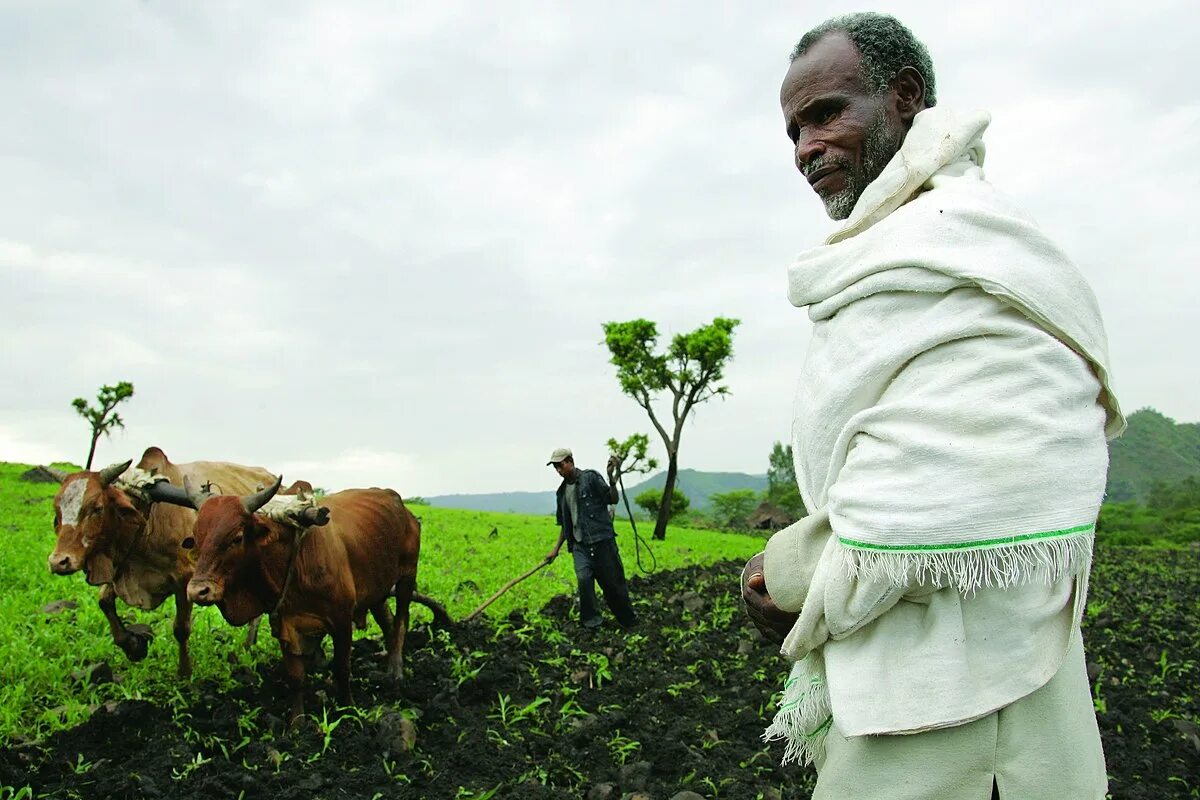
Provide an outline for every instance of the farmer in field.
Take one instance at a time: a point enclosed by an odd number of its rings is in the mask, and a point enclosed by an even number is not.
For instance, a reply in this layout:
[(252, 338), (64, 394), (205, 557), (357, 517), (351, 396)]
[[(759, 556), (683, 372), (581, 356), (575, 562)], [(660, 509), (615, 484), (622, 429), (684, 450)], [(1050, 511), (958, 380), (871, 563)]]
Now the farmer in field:
[(858, 13), (823, 23), (800, 39), (781, 87), (781, 104), (797, 167), (841, 226), (822, 246), (802, 253), (789, 272), (789, 300), (807, 311), (814, 327), (797, 398), (793, 430), (797, 480), (810, 516), (774, 536), (743, 572), (742, 591), (749, 616), (794, 665), (766, 737), (785, 741), (784, 760), (814, 763), (819, 774), (814, 798), (1104, 798), (1105, 764), (1086, 677), (1080, 624), (1107, 464), (1106, 438), (1120, 434), (1125, 424), (1110, 385), (1105, 334), (1093, 292), (1060, 250), (983, 177), (985, 114), (937, 107), (933, 67), (926, 48), (894, 17)]
[(571, 449), (559, 448), (553, 451), (547, 465), (553, 466), (562, 479), (556, 497), (556, 520), (561, 529), (558, 541), (545, 558), (550, 563), (558, 556), (564, 541), (573, 557), (578, 586), (582, 626), (588, 629), (598, 628), (601, 623), (600, 611), (596, 603), (595, 583), (599, 582), (606, 602), (621, 626), (627, 629), (637, 621), (631, 603), (623, 567), (615, 540), (616, 534), (608, 506), (619, 498), (615, 474), (618, 462), (612, 457), (607, 464), (608, 482), (596, 470), (577, 469)]

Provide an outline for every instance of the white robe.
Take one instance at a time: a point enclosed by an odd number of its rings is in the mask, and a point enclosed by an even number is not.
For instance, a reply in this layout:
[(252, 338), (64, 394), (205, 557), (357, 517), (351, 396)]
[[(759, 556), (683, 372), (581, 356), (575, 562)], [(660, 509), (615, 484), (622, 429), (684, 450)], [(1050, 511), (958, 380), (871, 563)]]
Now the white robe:
[[(901, 150), (863, 195), (847, 223), (823, 246), (802, 255), (792, 269), (789, 296), (795, 305), (807, 306), (815, 327), (795, 406), (794, 450), (800, 490), (813, 514), (769, 540), (763, 565), (767, 589), (780, 608), (801, 613), (781, 652), (800, 663), (791, 693), (807, 734), (832, 715), (830, 742), (874, 734), (916, 733), (963, 725), (993, 714), (1044, 687), (1064, 664), (1085, 600), (1093, 527), (1103, 494), (1107, 457), (1105, 434), (1117, 435), (1125, 424), (1111, 387), (1103, 327), (1088, 285), (1046, 238), (985, 183), (981, 169), (986, 115), (956, 115), (937, 107), (918, 114)], [(795, 739), (788, 754), (823, 761), (822, 748)], [(1093, 717), (1084, 748), (1100, 748)]]

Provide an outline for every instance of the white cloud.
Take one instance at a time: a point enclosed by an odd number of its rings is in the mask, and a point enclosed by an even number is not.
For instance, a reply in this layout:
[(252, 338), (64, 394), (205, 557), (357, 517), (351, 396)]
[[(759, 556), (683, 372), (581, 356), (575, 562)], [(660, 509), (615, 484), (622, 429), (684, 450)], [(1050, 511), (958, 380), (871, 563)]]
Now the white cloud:
[(354, 447), (325, 457), (283, 462), (275, 467), (284, 475), (287, 483), (300, 479), (306, 479), (315, 486), (321, 486), (333, 491), (348, 488), (359, 488), (379, 485), (396, 488), (412, 486), (419, 473), (419, 461), (406, 453), (376, 450), (369, 447)]
[[(23, 112), (0, 129), (0, 331), (6, 370), (0, 405), (10, 441), (73, 453), (84, 434), (68, 400), (120, 379), (135, 382), (125, 433), (101, 443), (101, 460), (156, 443), (178, 460), (225, 458), (313, 476), (332, 487), (392, 482), (403, 494), (545, 488), (553, 483), (542, 451), (566, 443), (598, 465), (606, 438), (650, 429), (639, 409), (618, 392), (601, 340), (601, 322), (643, 316), (657, 320), (665, 337), (722, 315), (740, 317), (727, 401), (706, 406), (684, 436), (683, 461), (700, 468), (762, 470), (772, 441), (788, 436), (792, 393), (810, 325), (784, 298), (785, 268), (795, 252), (819, 241), (832, 225), (793, 168), (777, 107), (778, 86), (792, 43), (819, 17), (856, 9), (848, 0), (819, 10), (779, 2), (737, 8), (705, 2), (667, 10), (620, 2), (602, 7), (442, 3), (421, 7), (315, 1), (285, 4), (135, 4), (115, 11), (80, 2), (52, 13), (35, 4), (0, 9), (0, 28), (15, 33), (0, 54), (0, 101)], [(1182, 420), (1200, 420), (1200, 392), (1190, 371), (1200, 234), (1190, 219), (1200, 181), (1194, 157), (1200, 98), (1186, 69), (1198, 12), (1182, 0), (1093, 4), (1086, 13), (1034, 3), (954, 7), (914, 0), (894, 9), (933, 51), (943, 103), (990, 107), (988, 175), (1025, 204), (1089, 275), (1106, 314), (1119, 387), (1129, 408), (1149, 403)]]
[(23, 463), (38, 464), (47, 464), (65, 459), (63, 452), (50, 443), (31, 440), (25, 431), (6, 424), (0, 424), (0, 460)]

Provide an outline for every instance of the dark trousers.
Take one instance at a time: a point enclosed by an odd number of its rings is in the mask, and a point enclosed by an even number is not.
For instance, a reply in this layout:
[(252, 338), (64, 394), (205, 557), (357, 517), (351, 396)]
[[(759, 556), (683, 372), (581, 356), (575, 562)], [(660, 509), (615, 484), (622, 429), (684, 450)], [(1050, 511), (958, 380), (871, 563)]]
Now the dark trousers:
[(572, 552), (579, 593), (581, 622), (586, 627), (598, 627), (602, 621), (597, 604), (594, 583), (599, 582), (607, 604), (619, 623), (624, 627), (630, 627), (636, 620), (630, 599), (622, 563), (614, 539), (607, 539), (591, 545), (575, 544)]

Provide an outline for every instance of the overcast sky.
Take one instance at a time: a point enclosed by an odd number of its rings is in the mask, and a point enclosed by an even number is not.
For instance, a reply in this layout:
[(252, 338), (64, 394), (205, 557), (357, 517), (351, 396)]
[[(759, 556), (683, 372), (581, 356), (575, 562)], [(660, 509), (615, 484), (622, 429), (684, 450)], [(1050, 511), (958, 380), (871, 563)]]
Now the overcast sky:
[[(811, 330), (806, 314), (785, 300), (786, 268), (795, 253), (819, 242), (833, 226), (794, 166), (777, 101), (793, 42), (823, 18), (862, 7), (841, 3), (233, 3), (7, 1), (0, 4), (0, 179), (0, 375), (0, 461), (83, 460), (89, 432), (68, 403), (118, 379), (134, 382), (137, 395), (121, 408), (128, 427), (99, 445), (98, 464), (125, 460), (156, 443), (175, 461), (214, 459), (256, 464), (331, 488), (386, 484), (407, 495), (553, 488), (557, 479), (544, 464), (552, 447), (572, 446), (583, 466), (601, 466), (607, 437), (651, 430), (639, 407), (620, 394), (602, 342), (601, 322), (644, 317), (658, 321), (664, 339), (724, 315), (740, 318), (726, 400), (702, 406), (683, 436), (681, 466), (762, 473), (773, 441), (787, 438), (798, 370)], [(910, 2), (888, 6), (930, 47), (942, 105), (990, 109), (987, 169), (990, 180), (1023, 203), (1076, 260), (1098, 295), (1109, 333), (1117, 392), (1127, 412), (1150, 404), (1180, 421), (1200, 421), (1196, 320), (1200, 291), (1200, 89), (1192, 72), (1200, 10), (1193, 2), (1090, 3), (1086, 12), (1040, 1), (978, 5)]]

